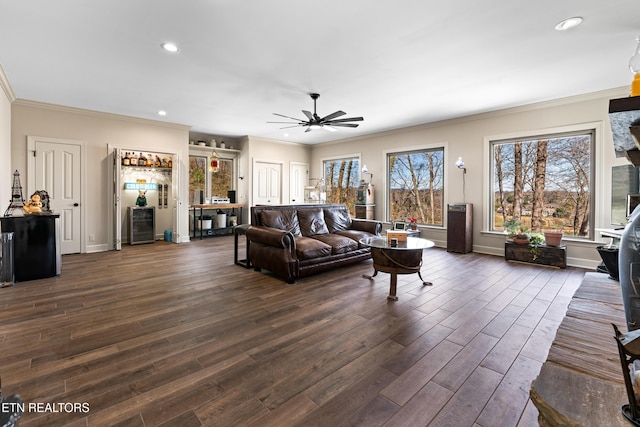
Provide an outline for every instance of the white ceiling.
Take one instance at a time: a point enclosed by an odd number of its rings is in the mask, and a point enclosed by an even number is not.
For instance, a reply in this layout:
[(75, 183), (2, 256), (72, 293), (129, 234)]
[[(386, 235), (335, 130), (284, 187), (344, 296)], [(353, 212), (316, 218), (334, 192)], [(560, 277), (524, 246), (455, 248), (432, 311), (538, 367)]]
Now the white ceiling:
[[(0, 0), (0, 61), (17, 98), (189, 125), (197, 132), (230, 137), (249, 135), (312, 144), (628, 85), (632, 77), (627, 65), (640, 31), (640, 6), (637, 0), (454, 0), (447, 2), (428, 0), (323, 0), (191, 0), (169, 1), (145, 0)], [(320, 129), (305, 133), (305, 128), (283, 129), (266, 121), (282, 121), (272, 113), (304, 118), (300, 110), (314, 108), (309, 92), (319, 92), (318, 113), (321, 117), (340, 109), (351, 116), (365, 116), (358, 129), (343, 128), (333, 134)], [(570, 16), (583, 16), (583, 25), (565, 32), (554, 31), (555, 23)], [(172, 55), (159, 48), (163, 41), (175, 41), (181, 52)], [(155, 113), (161, 109), (168, 111), (164, 119)]]

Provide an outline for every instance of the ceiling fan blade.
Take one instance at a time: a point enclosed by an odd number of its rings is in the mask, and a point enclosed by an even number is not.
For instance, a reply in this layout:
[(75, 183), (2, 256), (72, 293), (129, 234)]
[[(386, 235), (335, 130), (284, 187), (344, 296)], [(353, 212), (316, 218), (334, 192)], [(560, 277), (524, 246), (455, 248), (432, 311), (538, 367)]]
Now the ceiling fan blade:
[(304, 122), (304, 120), (280, 114), (276, 113), (272, 113), (275, 115), (286, 118), (293, 120), (295, 120), (299, 122)]
[(309, 121), (313, 121), (314, 119), (313, 114), (310, 112), (306, 110), (302, 110), (302, 111), (308, 119)]
[(345, 118), (333, 120), (332, 120), (327, 121), (331, 123), (328, 124), (337, 123), (347, 122), (354, 121), (362, 121), (364, 120), (363, 117), (354, 117), (352, 118)]
[(324, 117), (319, 120), (323, 121), (328, 121), (341, 116), (345, 115), (346, 113), (342, 111), (337, 111)]
[[(294, 122), (279, 122), (269, 121), (267, 122), (265, 123), (285, 124), (294, 124)], [(304, 123), (300, 122), (295, 122), (296, 123), (299, 125), (301, 125)]]
[(303, 126), (302, 124), (297, 124), (299, 125), (288, 126), (282, 127), (278, 129), (282, 129), (293, 128)]
[[(331, 123), (330, 126), (337, 127), (350, 127), (354, 128), (359, 126), (359, 124), (345, 123)], [(325, 125), (326, 127), (326, 124)]]

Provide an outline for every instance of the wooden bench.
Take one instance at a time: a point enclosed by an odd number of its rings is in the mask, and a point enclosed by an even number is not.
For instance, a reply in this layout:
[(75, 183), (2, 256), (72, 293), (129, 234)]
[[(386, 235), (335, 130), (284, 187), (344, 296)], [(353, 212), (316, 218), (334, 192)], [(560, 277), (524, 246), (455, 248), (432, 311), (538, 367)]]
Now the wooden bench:
[(561, 268), (566, 268), (566, 246), (553, 246), (541, 245), (535, 246), (518, 244), (511, 242), (505, 242), (505, 259), (515, 261), (539, 264)]
[(623, 332), (627, 331), (624, 311), (619, 283), (602, 273), (589, 272), (576, 292), (558, 329), (547, 358), (530, 390), (530, 398), (539, 411), (539, 423), (540, 427), (563, 426), (623, 427), (632, 425), (621, 415), (621, 406), (628, 402), (612, 323), (616, 324)]

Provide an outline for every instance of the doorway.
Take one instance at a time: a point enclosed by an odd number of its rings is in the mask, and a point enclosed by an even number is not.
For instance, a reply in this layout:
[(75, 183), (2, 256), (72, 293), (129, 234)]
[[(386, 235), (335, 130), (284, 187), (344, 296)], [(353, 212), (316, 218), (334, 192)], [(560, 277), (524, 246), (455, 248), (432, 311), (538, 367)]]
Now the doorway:
[(290, 204), (297, 204), (304, 203), (304, 191), (306, 186), (308, 186), (308, 177), (309, 165), (306, 163), (291, 162), (290, 167)]
[(277, 162), (259, 161), (255, 160), (253, 167), (253, 204), (258, 205), (277, 205), (281, 203), (282, 183), (282, 162)]
[(86, 190), (82, 184), (86, 181), (86, 172), (84, 166), (85, 147), (86, 143), (82, 141), (29, 136), (27, 141), (28, 155), (27, 170), (28, 174), (26, 199), (36, 191), (43, 190), (48, 193), (50, 200), (50, 207), (55, 213), (60, 215), (61, 233), (61, 254), (81, 253), (86, 251), (86, 244), (83, 239), (85, 210), (84, 205), (85, 194)]

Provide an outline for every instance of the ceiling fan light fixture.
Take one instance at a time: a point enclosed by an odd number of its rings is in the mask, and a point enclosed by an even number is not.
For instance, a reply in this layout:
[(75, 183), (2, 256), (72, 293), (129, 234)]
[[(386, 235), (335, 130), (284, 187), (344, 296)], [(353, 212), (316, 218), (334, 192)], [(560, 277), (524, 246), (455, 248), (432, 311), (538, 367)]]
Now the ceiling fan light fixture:
[(161, 47), (166, 51), (171, 53), (175, 53), (179, 52), (180, 49), (179, 49), (178, 45), (172, 42), (163, 42), (162, 44), (161, 42)]
[(307, 120), (301, 119), (277, 113), (272, 114), (286, 119), (293, 120), (293, 122), (266, 122), (269, 123), (275, 123), (289, 125), (281, 128), (282, 129), (297, 127), (306, 127), (305, 133), (318, 129), (323, 129), (331, 132), (335, 132), (339, 130), (337, 127), (357, 128), (359, 124), (349, 123), (355, 121), (364, 121), (363, 117), (357, 117), (343, 118), (346, 113), (341, 109), (323, 117), (319, 116), (316, 109), (316, 102), (320, 95), (316, 93), (309, 94), (313, 101), (313, 113), (306, 110), (301, 110)]
[(556, 24), (555, 29), (555, 30), (560, 31), (564, 31), (569, 30), (578, 26), (583, 22), (583, 17), (579, 17), (575, 16), (577, 17), (571, 17), (563, 20)]

